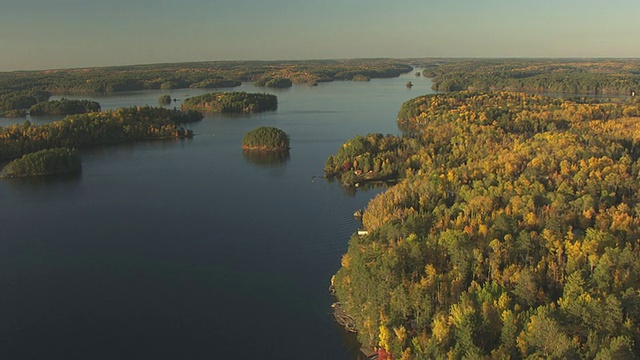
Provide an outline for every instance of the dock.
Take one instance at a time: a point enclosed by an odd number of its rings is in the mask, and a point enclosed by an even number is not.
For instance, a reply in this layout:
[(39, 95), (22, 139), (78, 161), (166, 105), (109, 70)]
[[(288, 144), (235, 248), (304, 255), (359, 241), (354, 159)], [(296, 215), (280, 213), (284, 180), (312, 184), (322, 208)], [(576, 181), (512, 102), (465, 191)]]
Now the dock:
[(337, 302), (331, 305), (334, 310), (334, 316), (337, 322), (344, 327), (347, 331), (357, 333), (357, 329), (354, 318), (347, 314), (340, 302)]

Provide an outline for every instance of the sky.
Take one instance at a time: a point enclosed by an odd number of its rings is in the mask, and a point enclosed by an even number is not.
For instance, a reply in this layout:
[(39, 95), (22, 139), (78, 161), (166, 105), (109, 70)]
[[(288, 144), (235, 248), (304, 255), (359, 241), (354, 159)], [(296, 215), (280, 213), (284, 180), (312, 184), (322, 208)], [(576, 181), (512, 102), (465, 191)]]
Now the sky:
[(300, 0), (3, 0), (0, 12), (0, 71), (32, 70), (218, 60), (295, 60), (356, 58), (501, 57), (640, 58), (640, 20), (640, 1), (635, 0)]

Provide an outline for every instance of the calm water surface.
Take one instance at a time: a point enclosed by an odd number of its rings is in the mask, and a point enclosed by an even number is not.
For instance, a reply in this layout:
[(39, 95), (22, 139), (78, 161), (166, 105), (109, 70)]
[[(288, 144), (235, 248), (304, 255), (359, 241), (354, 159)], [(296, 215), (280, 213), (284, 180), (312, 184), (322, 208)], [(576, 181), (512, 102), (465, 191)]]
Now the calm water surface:
[[(336, 184), (312, 177), (321, 175), (325, 159), (350, 137), (371, 132), (398, 134), (395, 119), (402, 101), (430, 92), (431, 81), (410, 73), (394, 79), (376, 79), (369, 82), (332, 82), (313, 87), (298, 85), (286, 90), (267, 90), (279, 97), (279, 108), (276, 112), (238, 116), (211, 115), (191, 126), (197, 136), (189, 140), (141, 142), (82, 150), (83, 172), (74, 176), (0, 181), (0, 355), (4, 359), (357, 359), (358, 345), (332, 320), (328, 288), (330, 276), (337, 270), (351, 234), (359, 227), (352, 215), (383, 188), (349, 193)], [(243, 154), (240, 146), (243, 134), (258, 126), (277, 126), (291, 135), (290, 156), (275, 158)], [(137, 105), (156, 105), (159, 95), (166, 94), (181, 100), (207, 91), (184, 89), (180, 90), (135, 92), (108, 96), (67, 96), (71, 98), (93, 98), (106, 109)], [(47, 123), (57, 118), (29, 118), (34, 124)], [(233, 90), (265, 92), (248, 84)], [(0, 127), (12, 124), (16, 119), (0, 119)], [(410, 79), (416, 85), (410, 90), (403, 85)]]

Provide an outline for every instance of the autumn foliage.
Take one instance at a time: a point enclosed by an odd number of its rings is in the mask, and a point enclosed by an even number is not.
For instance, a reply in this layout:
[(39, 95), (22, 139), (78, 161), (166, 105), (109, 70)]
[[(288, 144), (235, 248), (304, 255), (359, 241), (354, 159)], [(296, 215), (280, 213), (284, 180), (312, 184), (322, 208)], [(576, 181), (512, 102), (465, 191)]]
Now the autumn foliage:
[(574, 101), (515, 93), (480, 93), (464, 92), (418, 97), (404, 104), (397, 120), (406, 133), (399, 137), (365, 136), (351, 140), (331, 159), (331, 171), (377, 170), (375, 159), (380, 159), (401, 181), (370, 201), (362, 220), (370, 235), (352, 237), (335, 282), (337, 296), (357, 322), (360, 342), (385, 348), (396, 358), (637, 358), (640, 354), (640, 124), (635, 101), (613, 102)]

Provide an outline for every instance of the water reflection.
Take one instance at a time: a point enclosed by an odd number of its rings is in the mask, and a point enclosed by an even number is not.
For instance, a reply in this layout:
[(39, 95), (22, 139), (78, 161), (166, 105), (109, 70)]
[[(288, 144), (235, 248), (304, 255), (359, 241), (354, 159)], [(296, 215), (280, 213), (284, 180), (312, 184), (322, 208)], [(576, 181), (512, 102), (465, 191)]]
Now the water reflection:
[(280, 166), (290, 160), (290, 154), (288, 150), (280, 151), (270, 151), (248, 150), (243, 150), (243, 156), (246, 162), (252, 164), (260, 166), (269, 168), (276, 167)]
[(81, 178), (82, 169), (76, 171), (58, 174), (52, 174), (48, 175), (13, 178), (1, 179), (14, 189), (21, 189), (32, 190), (39, 187), (78, 182)]

